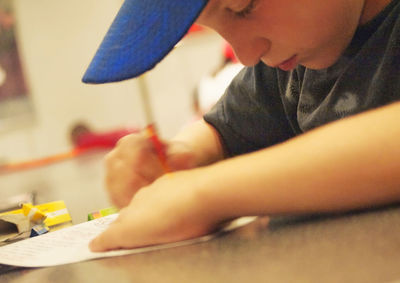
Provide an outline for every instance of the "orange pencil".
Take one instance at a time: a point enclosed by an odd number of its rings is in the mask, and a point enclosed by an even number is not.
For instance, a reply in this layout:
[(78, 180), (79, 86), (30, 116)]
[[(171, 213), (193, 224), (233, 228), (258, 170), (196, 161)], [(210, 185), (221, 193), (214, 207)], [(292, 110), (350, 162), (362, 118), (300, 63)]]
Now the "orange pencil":
[(150, 124), (145, 128), (146, 134), (147, 134), (155, 149), (161, 164), (165, 173), (170, 173), (171, 171), (169, 166), (168, 166), (166, 154), (164, 145), (163, 145), (158, 137), (154, 124)]

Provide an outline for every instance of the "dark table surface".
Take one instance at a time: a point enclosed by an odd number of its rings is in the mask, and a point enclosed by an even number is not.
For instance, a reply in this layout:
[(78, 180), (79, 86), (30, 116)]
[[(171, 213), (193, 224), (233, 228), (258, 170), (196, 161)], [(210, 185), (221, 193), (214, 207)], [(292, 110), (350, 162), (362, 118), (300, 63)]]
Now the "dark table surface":
[[(396, 282), (400, 277), (400, 205), (394, 205), (381, 208), (334, 215), (272, 218), (274, 219), (261, 218), (250, 224), (237, 230), (204, 243), (138, 254), (102, 259), (46, 268), (14, 270), (0, 275), (0, 282), (176, 282), (363, 282)], [(0, 197), (22, 192), (36, 190), (38, 194), (38, 203), (61, 199), (65, 201), (75, 224), (85, 221), (88, 213), (109, 206), (102, 184), (103, 176), (102, 153), (89, 155), (43, 168), (0, 176)]]

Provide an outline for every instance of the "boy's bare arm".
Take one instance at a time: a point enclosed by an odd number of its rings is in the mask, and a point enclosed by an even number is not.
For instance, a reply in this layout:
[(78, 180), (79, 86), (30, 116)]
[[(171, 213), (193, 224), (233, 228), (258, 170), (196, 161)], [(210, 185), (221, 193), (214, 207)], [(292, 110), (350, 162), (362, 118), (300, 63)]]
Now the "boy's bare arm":
[[(219, 163), (204, 169), (204, 175), (210, 176), (203, 188), (210, 202), (214, 202), (214, 207), (220, 207), (224, 203), (222, 217), (230, 217), (243, 215), (264, 214), (268, 215), (281, 214), (335, 211), (372, 206), (391, 202), (400, 201), (400, 102), (332, 123), (274, 147)], [(218, 188), (212, 188), (213, 183), (218, 184)], [(222, 177), (225, 182), (220, 182)]]
[(195, 169), (176, 172), (171, 178), (163, 176), (137, 193), (112, 226), (91, 243), (91, 249), (95, 251), (142, 246), (181, 240), (201, 235), (211, 231), (222, 221), (245, 215), (269, 215), (340, 211), (400, 201), (400, 128), (398, 124), (400, 117), (400, 102), (330, 124), (274, 147)]
[(186, 145), (195, 155), (195, 160), (194, 162), (196, 167), (201, 166), (207, 165), (224, 159), (224, 152), (218, 132), (210, 125), (202, 119), (187, 126), (170, 141), (172, 145), (174, 143), (178, 144), (181, 143)]

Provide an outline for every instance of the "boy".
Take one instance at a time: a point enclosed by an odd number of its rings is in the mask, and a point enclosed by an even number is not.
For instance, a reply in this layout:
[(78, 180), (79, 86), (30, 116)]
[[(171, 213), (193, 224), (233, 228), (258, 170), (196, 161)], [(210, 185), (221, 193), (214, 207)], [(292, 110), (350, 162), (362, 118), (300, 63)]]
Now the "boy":
[[(400, 125), (400, 79), (400, 0), (240, 0), (146, 1), (126, 0), (121, 10), (86, 74), (84, 81), (95, 83), (119, 80), (135, 76), (152, 67), (173, 47), (193, 21), (216, 30), (231, 44), (239, 60), (247, 67), (235, 78), (218, 104), (199, 122), (184, 130), (165, 145), (169, 166), (174, 171), (171, 177), (164, 173), (152, 146), (145, 135), (139, 134), (123, 138), (107, 158), (108, 173), (107, 184), (112, 201), (124, 209), (109, 229), (92, 241), (91, 249), (95, 251), (142, 246), (186, 239), (213, 231), (224, 221), (244, 215), (270, 215), (341, 211), (385, 204), (400, 201)], [(131, 21), (139, 19), (143, 21), (137, 31)], [(159, 52), (146, 62), (148, 55), (140, 52)], [(140, 43), (132, 39), (132, 35), (142, 35)], [(150, 40), (152, 27), (158, 35)], [(123, 19), (128, 26), (123, 27), (117, 19)], [(122, 41), (130, 37), (131, 45)], [(115, 49), (107, 53), (110, 43)], [(118, 30), (122, 32), (119, 37), (114, 37)], [(161, 15), (159, 27), (156, 17)]]

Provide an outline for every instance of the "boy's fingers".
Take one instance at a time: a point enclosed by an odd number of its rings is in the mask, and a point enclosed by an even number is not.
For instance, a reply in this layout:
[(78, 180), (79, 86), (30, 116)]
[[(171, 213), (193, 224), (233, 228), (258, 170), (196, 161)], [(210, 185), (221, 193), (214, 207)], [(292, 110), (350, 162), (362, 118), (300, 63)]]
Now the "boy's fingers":
[(118, 225), (111, 225), (109, 228), (95, 238), (89, 243), (89, 247), (91, 251), (96, 252), (101, 252), (113, 249), (118, 249), (121, 245), (120, 241), (121, 239), (122, 232)]

